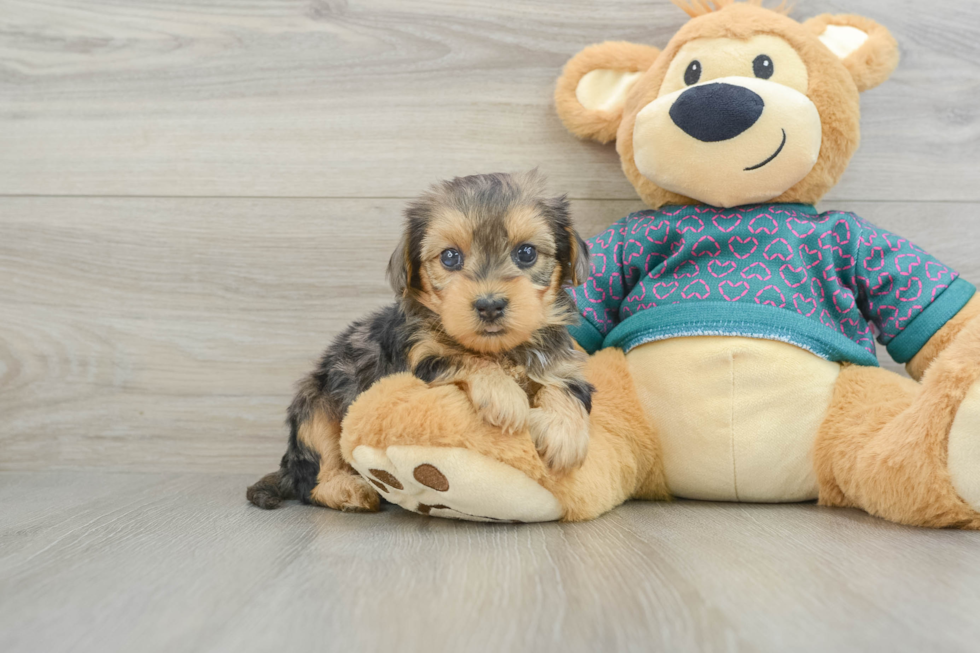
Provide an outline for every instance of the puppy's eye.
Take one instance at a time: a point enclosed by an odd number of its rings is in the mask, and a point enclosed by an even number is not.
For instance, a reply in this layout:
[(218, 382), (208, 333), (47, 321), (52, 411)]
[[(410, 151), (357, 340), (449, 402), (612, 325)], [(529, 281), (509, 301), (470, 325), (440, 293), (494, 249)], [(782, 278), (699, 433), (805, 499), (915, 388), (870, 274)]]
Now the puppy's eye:
[(702, 73), (702, 64), (697, 60), (695, 60), (690, 63), (685, 72), (684, 77), (684, 81), (688, 86), (696, 84), (700, 80)]
[(442, 265), (449, 270), (459, 270), (463, 264), (463, 258), (461, 252), (454, 248), (450, 248), (442, 251), (440, 258)]
[(524, 244), (517, 247), (514, 251), (513, 256), (516, 263), (521, 267), (529, 267), (535, 263), (537, 256), (537, 252), (534, 246), (528, 244)]
[(770, 57), (764, 54), (757, 56), (753, 63), (754, 74), (758, 78), (766, 80), (772, 77), (774, 73), (774, 65)]

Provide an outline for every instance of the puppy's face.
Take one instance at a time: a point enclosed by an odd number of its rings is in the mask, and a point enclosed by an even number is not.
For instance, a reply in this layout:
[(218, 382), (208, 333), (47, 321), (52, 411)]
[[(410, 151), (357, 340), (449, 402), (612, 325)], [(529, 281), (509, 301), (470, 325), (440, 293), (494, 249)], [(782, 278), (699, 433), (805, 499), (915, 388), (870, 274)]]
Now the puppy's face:
[(440, 186), (409, 209), (409, 233), (406, 239), (407, 281), (417, 300), (440, 317), (445, 332), (469, 350), (487, 353), (505, 352), (527, 341), (533, 333), (547, 325), (561, 323), (563, 307), (555, 305), (563, 286), (585, 277), (588, 250), (571, 227), (565, 198), (541, 198), (537, 177), (514, 177), (507, 175), (482, 175), (457, 179)]

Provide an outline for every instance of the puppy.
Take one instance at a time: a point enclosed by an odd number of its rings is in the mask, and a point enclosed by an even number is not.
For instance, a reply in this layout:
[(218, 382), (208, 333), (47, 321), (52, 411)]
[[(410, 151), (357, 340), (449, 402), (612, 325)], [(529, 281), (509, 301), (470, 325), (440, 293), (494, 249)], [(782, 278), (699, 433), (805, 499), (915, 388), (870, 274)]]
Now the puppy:
[(274, 508), (287, 498), (347, 511), (374, 511), (380, 500), (374, 488), (342, 460), (339, 445), (342, 421), (354, 399), (382, 377), (409, 370), (430, 385), (454, 384), (465, 391), (484, 420), (513, 434), (528, 429), (542, 458), (553, 470), (564, 471), (579, 465), (586, 455), (593, 388), (583, 377), (585, 355), (576, 349), (565, 327), (579, 320), (575, 306), (563, 287), (578, 284), (589, 275), (588, 248), (572, 227), (566, 197), (546, 197), (541, 176), (533, 172), (518, 176), (499, 174), (460, 177), (437, 185), (407, 207), (405, 232), (389, 263), (388, 276), (399, 301), (350, 326), (328, 348), (315, 371), (302, 381), (288, 412), (289, 441), (279, 469), (248, 488), (247, 499), (261, 508)]

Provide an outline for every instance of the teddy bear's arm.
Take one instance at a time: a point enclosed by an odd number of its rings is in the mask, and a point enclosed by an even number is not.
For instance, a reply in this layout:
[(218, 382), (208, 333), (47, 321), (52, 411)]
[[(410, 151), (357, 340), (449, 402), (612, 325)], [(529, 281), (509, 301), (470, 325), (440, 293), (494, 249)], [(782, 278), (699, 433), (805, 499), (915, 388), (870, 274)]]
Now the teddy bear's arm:
[(964, 307), (938, 331), (933, 335), (922, 349), (907, 363), (906, 368), (912, 378), (920, 380), (925, 371), (942, 351), (948, 348), (969, 322), (980, 315), (980, 295), (974, 295)]
[[(643, 267), (648, 260), (664, 261), (669, 255), (670, 240), (665, 239), (656, 242), (641, 235), (644, 229), (641, 225), (651, 223), (649, 217), (639, 218), (634, 214), (617, 221), (606, 231), (588, 240), (590, 254), (591, 274), (584, 284), (569, 291), (575, 301), (582, 319), (579, 324), (568, 328), (575, 341), (588, 353), (592, 354), (601, 349), (604, 338), (620, 323), (620, 309), (622, 303), (649, 270)], [(631, 228), (639, 233), (630, 237)]]
[(875, 226), (852, 214), (846, 214), (844, 218), (851, 222), (850, 242), (858, 245), (850, 254), (830, 241), (842, 242), (843, 226), (827, 233), (820, 246), (835, 251), (835, 262), (841, 283), (851, 287), (861, 311), (867, 321), (875, 325), (879, 331), (878, 340), (897, 363), (908, 363), (963, 309), (975, 294), (976, 288), (933, 256), (904, 238)]

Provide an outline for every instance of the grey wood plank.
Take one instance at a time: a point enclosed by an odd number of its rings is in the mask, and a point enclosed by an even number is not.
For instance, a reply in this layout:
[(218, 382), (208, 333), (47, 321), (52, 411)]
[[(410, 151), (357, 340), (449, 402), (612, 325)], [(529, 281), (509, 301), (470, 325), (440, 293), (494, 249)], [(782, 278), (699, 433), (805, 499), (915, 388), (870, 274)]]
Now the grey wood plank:
[(920, 530), (890, 524), (853, 510), (822, 509), (810, 504), (770, 506), (689, 502), (628, 504), (588, 524), (483, 525), (428, 518), (390, 507), (377, 515), (351, 515), (296, 505), (265, 513), (245, 504), (242, 489), (249, 478), (238, 475), (64, 473), (0, 473), (0, 501), (6, 508), (0, 531), (0, 649), (15, 653), (77, 651), (265, 651), (269, 650), (562, 651), (972, 651), (980, 631), (976, 533)]
[[(86, 465), (147, 469), (234, 469), (258, 472), (281, 456), (284, 410), (295, 382), (310, 369), (331, 338), (354, 318), (393, 299), (383, 273), (399, 233), (403, 200), (231, 200), (32, 198), (0, 198), (0, 380), (0, 469), (19, 469)], [(638, 202), (575, 202), (587, 234), (638, 207)]]
[[(623, 39), (663, 45), (687, 18), (667, 0), (590, 2), (523, 1), (457, 2), (378, 0), (255, 0), (200, 3), (97, 0), (2, 0), (0, 7), (0, 194), (173, 195), (364, 197), (413, 195), (422, 184), (451, 175), (540, 165), (575, 197), (633, 199), (612, 148), (578, 142), (563, 130), (552, 108), (551, 91), (562, 65), (574, 52), (595, 41)], [(922, 5), (918, 0), (810, 0), (794, 9), (800, 19), (823, 12), (861, 12), (889, 26), (902, 44), (904, 60), (893, 81), (865, 95), (863, 147), (831, 198), (878, 200), (980, 200), (975, 177), (980, 165), (980, 4), (963, 0)]]
[[(329, 340), (353, 318), (391, 299), (382, 274), (399, 228), (401, 200), (295, 200), (99, 198), (0, 198), (0, 391), (0, 470), (96, 467), (114, 469), (264, 472), (278, 461), (285, 437), (282, 421), (295, 381), (308, 371)], [(920, 244), (974, 281), (980, 279), (980, 262), (974, 252), (980, 236), (980, 204), (827, 203), (823, 208), (849, 209)], [(576, 201), (572, 206), (583, 234), (590, 235), (642, 205), (626, 201)]]

